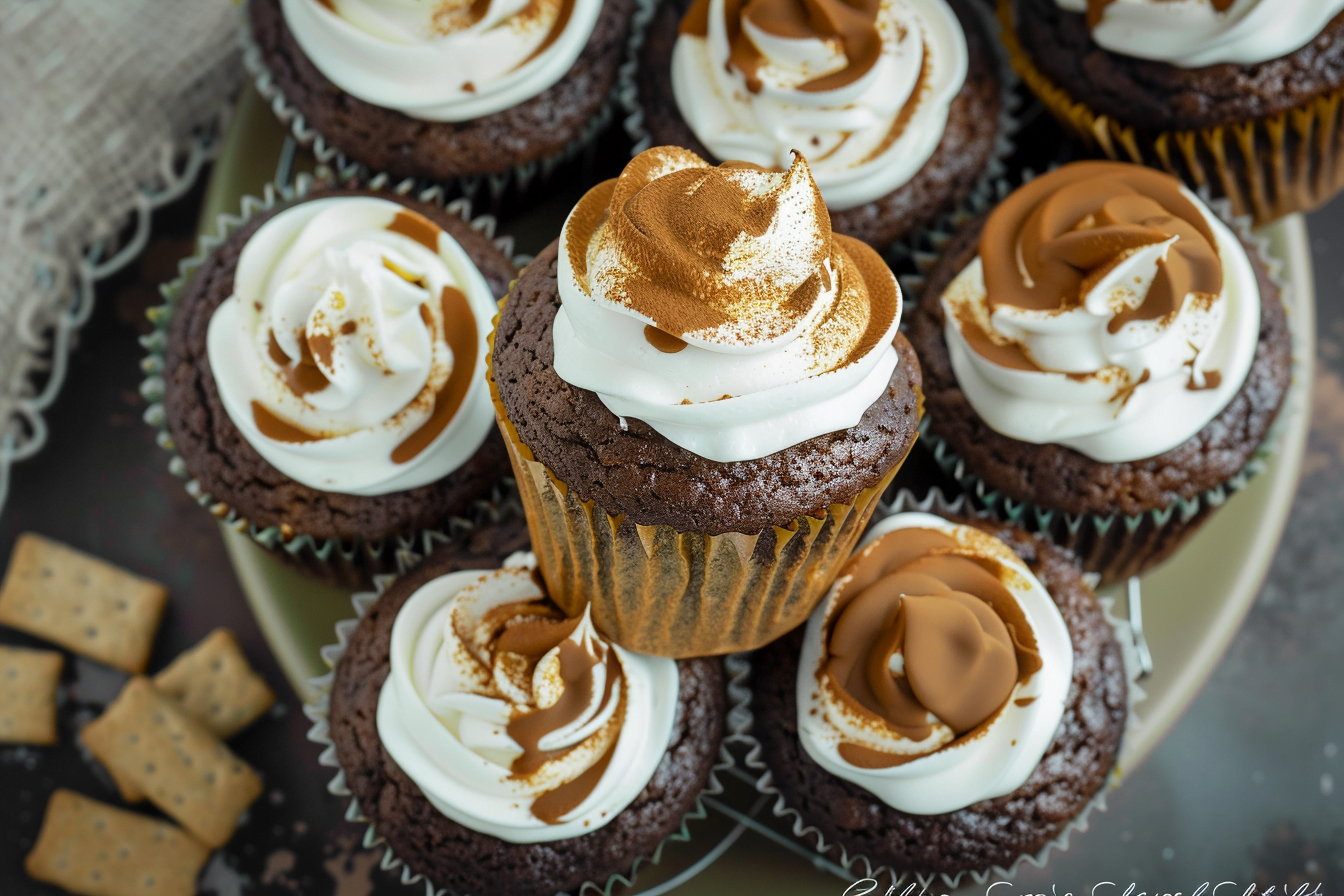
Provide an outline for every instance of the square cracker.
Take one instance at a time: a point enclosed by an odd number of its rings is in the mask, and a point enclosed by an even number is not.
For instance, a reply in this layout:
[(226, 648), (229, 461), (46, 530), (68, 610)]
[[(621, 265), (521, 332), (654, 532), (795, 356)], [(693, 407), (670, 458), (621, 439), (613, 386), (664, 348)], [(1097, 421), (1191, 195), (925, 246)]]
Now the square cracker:
[(261, 794), (264, 785), (255, 771), (226, 747), (211, 731), (189, 716), (145, 677), (134, 677), (102, 715), (84, 727), (80, 735), (87, 748), (120, 780), (128, 781), (205, 845), (218, 848), (230, 839), (244, 810)]
[(213, 631), (194, 647), (181, 654), (153, 678), (154, 685), (161, 691), (176, 700), (186, 712), (222, 738), (228, 738), (251, 723), (275, 702), (275, 695), (263, 679), (251, 668), (234, 634), (229, 630), (221, 628)]
[(191, 896), (196, 892), (196, 879), (211, 851), (174, 825), (110, 806), (65, 789), (57, 789), (51, 796), (38, 838), (25, 860), (25, 869), (32, 878), (56, 885), (81, 896)]
[(60, 652), (0, 646), (0, 743), (18, 743), (34, 745), (48, 745), (57, 743), (56, 706), (57, 691), (64, 660)]
[(165, 586), (140, 577), (64, 545), (30, 532), (18, 537), (0, 593), (0, 622), (60, 645), (82, 655), (134, 674), (144, 672), (168, 593)]

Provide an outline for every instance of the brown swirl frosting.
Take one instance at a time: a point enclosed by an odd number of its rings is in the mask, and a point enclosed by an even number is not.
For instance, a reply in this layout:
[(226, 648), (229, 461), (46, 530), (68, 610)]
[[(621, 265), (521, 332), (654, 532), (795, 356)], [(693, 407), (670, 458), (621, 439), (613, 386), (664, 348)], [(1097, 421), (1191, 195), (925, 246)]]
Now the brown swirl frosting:
[[(853, 726), (871, 731), (867, 744), (844, 740), (838, 750), (846, 762), (865, 769), (897, 765), (978, 735), (1002, 710), (1017, 684), (1027, 682), (1042, 666), (1033, 630), (1005, 581), (1019, 574), (996, 559), (994, 553), (930, 528), (903, 528), (877, 539), (860, 552), (842, 574), (839, 594), (828, 618), (824, 660), (819, 672), (822, 688), (837, 702)], [(929, 745), (900, 754), (873, 748), (872, 744), (895, 737)]]
[[(744, 21), (768, 34), (785, 39), (810, 39), (839, 44), (845, 56), (845, 64), (839, 70), (815, 77), (799, 85), (798, 89), (810, 92), (830, 91), (851, 84), (872, 69), (882, 52), (882, 42), (877, 23), (880, 4), (877, 0), (725, 0), (724, 22), (729, 43), (729, 65), (741, 72), (750, 91), (757, 94), (763, 84), (757, 73), (766, 60), (744, 29)], [(680, 32), (705, 38), (709, 30), (710, 0), (695, 0), (681, 22)]]
[(596, 186), (576, 206), (565, 226), (566, 255), (575, 281), (584, 292), (624, 307), (649, 323), (648, 341), (663, 352), (677, 352), (687, 338), (714, 344), (749, 346), (771, 343), (811, 325), (818, 371), (842, 366), (872, 349), (899, 311), (899, 298), (889, 273), (872, 252), (851, 238), (832, 234), (828, 213), (803, 156), (797, 154), (787, 172), (773, 172), (739, 162), (712, 166), (692, 152), (675, 147), (656, 147), (637, 156), (616, 180)]
[(1174, 315), (1189, 292), (1215, 296), (1221, 292), (1223, 275), (1215, 235), (1200, 210), (1182, 191), (1180, 182), (1168, 174), (1125, 163), (1088, 161), (1071, 164), (1039, 177), (1013, 193), (991, 213), (980, 239), (980, 250), (991, 309), (1004, 304), (1034, 310), (1068, 309), (1082, 304), (1091, 287), (1136, 249), (1176, 238), (1158, 267), (1158, 273), (1140, 304), (1118, 312), (1108, 327), (1113, 334), (1129, 321), (1162, 319)]

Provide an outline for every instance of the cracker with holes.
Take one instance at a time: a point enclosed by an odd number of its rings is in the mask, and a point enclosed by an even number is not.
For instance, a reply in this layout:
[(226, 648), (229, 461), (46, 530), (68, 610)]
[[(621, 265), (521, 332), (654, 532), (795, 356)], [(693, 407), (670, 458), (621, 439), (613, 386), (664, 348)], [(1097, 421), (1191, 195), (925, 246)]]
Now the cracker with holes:
[(196, 879), (209, 856), (210, 850), (173, 824), (112, 807), (63, 788), (52, 793), (38, 838), (25, 860), (25, 869), (32, 878), (56, 885), (81, 896), (192, 896), (196, 891)]
[(0, 646), (0, 743), (14, 743), (34, 745), (49, 745), (57, 742), (56, 699), (64, 658), (60, 652)]
[(0, 623), (19, 629), (111, 666), (136, 674), (145, 670), (168, 593), (163, 585), (140, 577), (50, 539), (28, 532), (18, 537), (0, 593)]
[(157, 688), (177, 701), (188, 714), (204, 724), (221, 738), (228, 738), (251, 723), (275, 702), (275, 695), (263, 679), (251, 668), (234, 634), (223, 628), (214, 631), (194, 647), (180, 655), (152, 679)]
[(190, 716), (171, 698), (159, 691), (146, 677), (134, 677), (102, 715), (84, 727), (79, 736), (91, 753), (121, 780), (131, 784), (200, 841), (211, 847), (221, 846), (230, 839), (244, 810), (261, 794), (264, 785), (255, 771), (226, 747), (211, 731)]

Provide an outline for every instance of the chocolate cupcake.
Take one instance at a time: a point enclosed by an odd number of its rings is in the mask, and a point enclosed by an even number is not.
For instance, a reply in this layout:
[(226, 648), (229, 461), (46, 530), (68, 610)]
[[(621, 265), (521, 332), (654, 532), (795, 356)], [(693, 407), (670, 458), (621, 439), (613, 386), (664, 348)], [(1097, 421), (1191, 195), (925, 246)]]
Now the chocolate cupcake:
[(250, 32), (258, 51), (248, 55), (260, 88), (303, 143), (321, 140), (319, 151), (331, 148), (377, 172), (443, 182), (485, 174), (520, 181), (534, 173), (537, 163), (551, 164), (590, 142), (609, 118), (609, 97), (626, 45), (636, 0), (547, 0), (530, 4), (506, 0), (469, 4), (409, 4), (372, 0), (250, 0)]
[(159, 398), (146, 418), (165, 429), (161, 441), (178, 455), (173, 465), (210, 511), (315, 573), (351, 583), (390, 569), (396, 547), (441, 539), (499, 515), (497, 503), (509, 469), (484, 378), (489, 322), (516, 269), (506, 252), (486, 234), (492, 221), (469, 222), (465, 202), (452, 209), (394, 194), (327, 189), (302, 199), (250, 212), (205, 258), (187, 262), (183, 279), (165, 289), (168, 304), (153, 314), (160, 331), (150, 338), (148, 397)]
[(1318, 206), (1344, 187), (1344, 134), (1340, 101), (1344, 94), (1344, 3), (1339, 0), (998, 0), (1004, 37), (1014, 67), (1036, 95), (1073, 134), (1108, 157), (1156, 166), (1231, 200), (1236, 214), (1252, 214), (1259, 224)]
[(495, 333), (490, 375), (499, 417), (541, 568), (553, 599), (572, 614), (590, 603), (596, 628), (626, 648), (668, 657), (718, 654), (760, 646), (801, 623), (823, 593), (915, 439), (920, 403), (918, 363), (898, 327), (902, 299), (895, 279), (872, 248), (830, 231), (828, 215), (801, 155), (785, 174), (738, 165), (710, 166), (688, 150), (660, 146), (636, 157), (619, 178), (592, 188), (572, 211), (561, 236), (526, 268), (503, 306)]
[(1279, 290), (1255, 246), (1237, 234), (1172, 176), (1126, 163), (1078, 162), (1058, 169), (1013, 192), (993, 213), (958, 232), (930, 273), (924, 299), (912, 316), (909, 334), (925, 366), (929, 438), (941, 463), (999, 515), (1048, 532), (1107, 582), (1138, 574), (1171, 555), (1259, 462), (1291, 377), (1291, 343)]
[(1019, 858), (1042, 855), (1084, 813), (1113, 772), (1128, 714), (1128, 678), (1119, 643), (1103, 611), (1067, 553), (1019, 529), (914, 512), (895, 514), (876, 524), (805, 627), (751, 656), (752, 732), (769, 775), (758, 788), (779, 795), (775, 813), (796, 815), (795, 830), (847, 868), (863, 862), (865, 876), (941, 873), (952, 887), (964, 871), (981, 878), (992, 868), (1010, 876)]
[(637, 860), (654, 856), (697, 810), (701, 791), (712, 791), (725, 717), (724, 681), (718, 659), (673, 660), (635, 655), (602, 639), (587, 616), (568, 618), (551, 602), (522, 554), (502, 569), (461, 571), (458, 553), (441, 550), (391, 584), (369, 607), (336, 654), (330, 696), (315, 707), (315, 739), (333, 745), (339, 783), (353, 798), (352, 808), (390, 852), (383, 864), (405, 863), (404, 881), (426, 878), (435, 892), (536, 894), (577, 893), (589, 881), (603, 888), (615, 874), (628, 877)]
[(681, 145), (711, 160), (743, 160), (769, 168), (788, 169), (793, 150), (806, 154), (836, 230), (881, 248), (913, 232), (964, 201), (992, 159), (1001, 129), (1000, 89), (993, 40), (969, 0), (915, 0), (855, 6), (832, 0), (820, 3), (744, 4), (723, 0), (668, 0), (657, 9), (639, 55), (629, 99), (653, 144)]

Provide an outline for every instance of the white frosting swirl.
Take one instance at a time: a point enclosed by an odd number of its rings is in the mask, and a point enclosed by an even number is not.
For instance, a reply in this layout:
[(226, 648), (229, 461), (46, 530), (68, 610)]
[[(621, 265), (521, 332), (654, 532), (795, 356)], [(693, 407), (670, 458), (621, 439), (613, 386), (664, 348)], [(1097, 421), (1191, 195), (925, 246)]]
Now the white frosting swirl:
[(559, 81), (578, 59), (601, 12), (602, 0), (457, 0), (435, 3), (393, 0), (281, 0), (286, 22), (306, 55), (320, 71), (340, 89), (357, 98), (425, 121), (467, 121), (510, 108), (538, 95)]
[[(892, 730), (876, 730), (869, 720), (860, 719), (820, 680), (827, 658), (827, 641), (837, 600), (848, 577), (844, 572), (807, 622), (796, 685), (799, 739), (809, 756), (830, 773), (865, 788), (891, 807), (910, 814), (929, 815), (956, 811), (983, 800), (1008, 794), (1022, 786), (1044, 756), (1062, 719), (1072, 674), (1072, 644), (1065, 622), (1045, 587), (1005, 544), (972, 527), (959, 525), (930, 514), (909, 512), (893, 515), (873, 525), (858, 550), (905, 528), (930, 529), (945, 533), (958, 541), (962, 555), (992, 558), (1009, 572), (998, 577), (1016, 600), (1035, 638), (1042, 666), (1025, 681), (1016, 683), (1004, 706), (978, 734), (955, 742), (952, 729), (930, 714), (931, 735), (916, 744)], [(877, 751), (919, 757), (887, 768), (864, 768), (851, 763), (841, 756), (841, 744), (857, 742)]]
[[(676, 331), (685, 346), (675, 351), (658, 350), (646, 337), (647, 327), (673, 328), (640, 308), (629, 297), (649, 280), (663, 286), (675, 280), (660, 273), (644, 247), (624, 244), (608, 219), (590, 231), (595, 202), (604, 201), (611, 187), (596, 187), (569, 216), (560, 240), (558, 278), (562, 306), (554, 320), (555, 370), (567, 383), (595, 392), (614, 415), (641, 419), (675, 444), (712, 461), (729, 462), (761, 458), (813, 437), (853, 426), (886, 389), (898, 359), (892, 343), (900, 318), (900, 292), (890, 271), (866, 245), (836, 234), (831, 253), (829, 223), (801, 156), (788, 173), (709, 167), (691, 152), (663, 146), (643, 153), (627, 167), (612, 207), (629, 206), (624, 197), (674, 172), (696, 169), (722, 179), (750, 198), (776, 197), (776, 217), (759, 238), (742, 233), (725, 257), (705, 259), (706, 269), (676, 282), (741, 298), (720, 326)], [(786, 300), (813, 277), (821, 285), (806, 314), (786, 314)], [(692, 244), (695, 235), (680, 231), (667, 238)], [(700, 297), (688, 293), (681, 296), (689, 307)], [(653, 251), (671, 250), (660, 239)], [(728, 213), (721, 226), (735, 228)]]
[[(391, 756), (442, 814), (469, 828), (514, 843), (550, 842), (586, 834), (607, 824), (642, 792), (663, 758), (671, 738), (678, 700), (678, 672), (675, 660), (633, 654), (603, 639), (593, 628), (587, 612), (569, 635), (537, 660), (500, 648), (500, 637), (514, 626), (529, 621), (556, 624), (562, 619), (537, 586), (529, 563), (488, 572), (462, 571), (436, 578), (416, 591), (397, 614), (391, 641), (391, 670), (380, 694), (377, 715), (378, 736)], [(597, 661), (591, 668), (591, 689), (581, 711), (544, 736), (535, 748), (550, 756), (525, 775), (512, 770), (525, 749), (510, 735), (510, 724), (563, 704), (565, 691), (563, 650), (577, 650)], [(607, 765), (581, 802), (550, 824), (534, 812), (537, 800), (573, 781), (605, 760)]]
[[(1337, 14), (1344, 10), (1344, 0), (1234, 0), (1226, 11), (1219, 12), (1210, 0), (1114, 0), (1104, 7), (1101, 21), (1092, 28), (1092, 37), (1100, 47), (1120, 54), (1168, 63), (1182, 68), (1198, 68), (1221, 63), (1252, 65), (1286, 56), (1312, 41)], [(1088, 0), (1055, 0), (1059, 8), (1084, 14), (1088, 11)]]
[[(234, 425), (266, 461), (291, 479), (316, 489), (355, 495), (381, 495), (441, 480), (475, 453), (493, 426), (493, 410), (484, 378), (487, 331), (496, 306), (488, 284), (457, 242), (431, 222), (397, 203), (375, 197), (332, 197), (300, 203), (268, 219), (245, 243), (235, 272), (234, 293), (212, 314), (207, 335), (207, 354), (223, 405)], [(415, 236), (392, 229), (404, 221)], [(419, 240), (436, 243), (435, 252)], [(456, 358), (452, 345), (465, 350)]]
[[(1223, 410), (1240, 389), (1250, 369), (1259, 340), (1260, 296), (1255, 272), (1239, 240), (1195, 195), (1182, 188), (1182, 193), (1196, 205), (1214, 233), (1223, 270), (1223, 293), (1212, 301), (1192, 293), (1186, 296), (1174, 318), (1131, 321), (1112, 334), (1109, 327), (1118, 310), (1141, 304), (1156, 273), (1157, 260), (1165, 258), (1174, 239), (1139, 248), (1099, 279), (1081, 304), (1064, 312), (1040, 312), (1000, 305), (991, 314), (981, 258), (973, 259), (940, 297), (946, 316), (945, 335), (956, 380), (975, 411), (998, 433), (1032, 444), (1060, 443), (1103, 463), (1131, 462), (1156, 456), (1189, 440)], [(963, 332), (964, 309), (992, 334), (1019, 344), (1042, 369), (1016, 369), (998, 364), (972, 348)]]
[(791, 150), (805, 151), (824, 200), (833, 211), (852, 208), (885, 196), (909, 181), (931, 157), (944, 133), (951, 103), (965, 82), (968, 64), (967, 41), (956, 16), (943, 0), (881, 0), (876, 23), (883, 47), (876, 63), (857, 79), (833, 89), (803, 90), (803, 84), (853, 65), (836, 39), (784, 37), (769, 33), (742, 15), (743, 32), (760, 54), (759, 91), (750, 91), (745, 73), (730, 64), (730, 43), (725, 20), (725, 0), (709, 0), (708, 36), (680, 33), (672, 55), (672, 83), (680, 114), (705, 146), (719, 159), (747, 161), (767, 167), (788, 168)]

